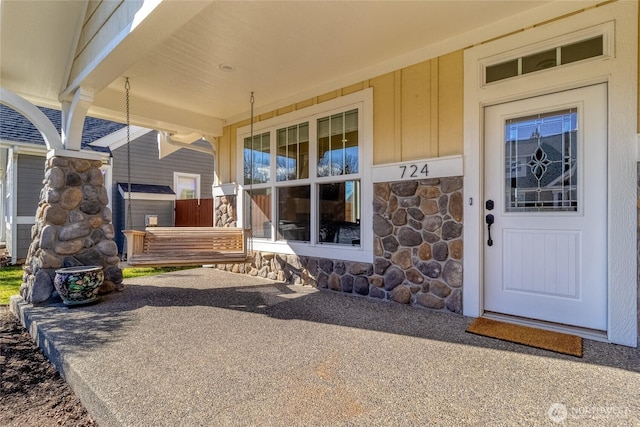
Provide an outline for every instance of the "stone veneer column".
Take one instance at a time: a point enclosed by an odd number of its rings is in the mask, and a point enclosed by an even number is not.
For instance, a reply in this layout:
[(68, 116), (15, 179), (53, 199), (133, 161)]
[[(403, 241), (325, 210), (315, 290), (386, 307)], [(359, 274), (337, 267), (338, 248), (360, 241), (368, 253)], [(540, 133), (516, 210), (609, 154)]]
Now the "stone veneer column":
[(96, 265), (104, 267), (105, 279), (99, 291), (103, 294), (120, 288), (122, 283), (122, 272), (118, 265), (119, 261), (117, 245), (113, 240), (115, 236), (111, 210), (107, 207), (108, 197), (101, 169), (102, 161), (58, 156), (54, 156), (46, 160), (44, 186), (40, 194), (40, 200), (36, 215), (36, 223), (32, 228), (32, 242), (28, 251), (20, 293), (27, 302), (40, 303), (49, 299), (54, 291), (53, 279), (58, 268), (86, 265)]
[(215, 221), (214, 227), (236, 227), (237, 222), (236, 209), (236, 202), (237, 196), (233, 195), (214, 196), (215, 213), (214, 217)]

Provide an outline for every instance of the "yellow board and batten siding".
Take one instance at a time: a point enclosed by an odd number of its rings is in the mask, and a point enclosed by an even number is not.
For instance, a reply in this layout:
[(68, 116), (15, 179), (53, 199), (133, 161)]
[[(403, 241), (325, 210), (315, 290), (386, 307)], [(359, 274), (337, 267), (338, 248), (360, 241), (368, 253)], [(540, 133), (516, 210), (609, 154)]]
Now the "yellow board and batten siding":
[[(373, 155), (374, 165), (461, 154), (463, 149), (463, 52), (461, 50), (426, 61), (306, 100), (256, 117), (255, 122), (269, 119), (372, 87), (373, 91), (374, 138)], [(249, 119), (224, 127), (223, 136), (219, 139), (217, 172), (220, 182), (234, 182), (237, 176), (236, 141), (237, 129), (250, 124)]]

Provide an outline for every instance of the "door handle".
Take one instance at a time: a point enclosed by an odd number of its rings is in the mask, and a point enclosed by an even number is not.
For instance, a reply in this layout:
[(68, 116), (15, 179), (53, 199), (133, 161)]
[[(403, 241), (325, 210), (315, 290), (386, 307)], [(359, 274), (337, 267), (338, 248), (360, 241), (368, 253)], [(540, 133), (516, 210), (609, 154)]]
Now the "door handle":
[(495, 219), (493, 215), (491, 214), (487, 214), (485, 218), (486, 224), (487, 224), (488, 236), (487, 244), (488, 246), (492, 246), (493, 245), (493, 241), (491, 237), (491, 225), (494, 223)]

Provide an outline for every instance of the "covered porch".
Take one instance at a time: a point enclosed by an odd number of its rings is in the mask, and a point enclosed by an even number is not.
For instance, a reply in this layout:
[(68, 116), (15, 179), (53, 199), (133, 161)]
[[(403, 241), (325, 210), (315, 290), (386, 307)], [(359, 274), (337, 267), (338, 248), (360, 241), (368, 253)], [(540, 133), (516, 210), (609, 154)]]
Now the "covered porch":
[[(584, 99), (565, 98), (573, 90), (600, 85), (604, 98), (602, 136), (606, 171), (596, 190), (580, 174), (591, 169), (582, 156), (589, 144), (581, 142), (574, 161), (581, 186), (572, 210), (565, 209), (560, 215), (582, 217), (592, 192), (602, 195), (597, 246), (580, 237), (591, 233), (587, 228), (575, 230), (568, 219), (566, 229), (550, 231), (538, 223), (535, 231), (554, 238), (572, 233), (574, 264), (562, 265), (529, 288), (517, 288), (520, 307), (542, 295), (567, 304), (597, 293), (598, 319), (568, 320), (558, 315), (564, 309), (500, 313), (515, 322), (527, 320), (573, 325), (605, 341), (636, 347), (638, 336), (637, 220), (638, 10), (636, 2), (561, 1), (297, 2), (211, 2), (131, 1), (2, 2), (2, 102), (30, 117), (46, 137), (51, 158), (84, 158), (78, 141), (86, 115), (162, 131), (166, 149), (176, 149), (205, 137), (215, 148), (213, 196), (231, 203), (239, 226), (252, 230), (248, 246), (256, 253), (253, 262), (220, 264), (220, 269), (473, 317), (485, 316), (494, 296), (487, 271), (494, 267), (500, 274), (513, 271), (509, 250), (501, 250), (502, 265), (490, 265), (489, 239), (486, 218), (493, 213), (484, 199), (496, 200), (498, 212), (514, 217), (503, 205), (505, 176), (498, 178), (499, 196), (490, 196), (487, 170), (516, 170), (527, 162), (515, 154), (515, 164), (489, 168), (492, 152), (502, 155), (504, 144), (490, 150), (485, 113), (492, 106), (562, 94), (548, 112), (571, 110), (583, 121)], [(35, 105), (61, 108), (65, 116), (62, 135), (55, 133), (34, 111)], [(544, 265), (560, 265), (558, 245), (550, 253), (544, 245)], [(523, 119), (542, 109), (522, 106), (520, 116), (499, 115), (498, 120)], [(590, 275), (582, 266), (597, 263), (599, 282), (585, 287)], [(570, 276), (575, 289), (561, 293), (556, 278)], [(596, 246), (602, 249), (596, 260), (581, 258)], [(540, 183), (535, 191), (527, 178), (529, 193), (548, 191)], [(572, 175), (568, 169), (551, 182), (557, 183)], [(558, 139), (567, 138), (578, 130), (563, 130)], [(495, 126), (501, 139), (506, 121)], [(547, 165), (542, 155), (534, 160), (535, 165)], [(534, 130), (525, 137), (528, 145), (537, 134)], [(497, 283), (498, 293), (512, 285)], [(532, 216), (546, 216), (543, 208)]]

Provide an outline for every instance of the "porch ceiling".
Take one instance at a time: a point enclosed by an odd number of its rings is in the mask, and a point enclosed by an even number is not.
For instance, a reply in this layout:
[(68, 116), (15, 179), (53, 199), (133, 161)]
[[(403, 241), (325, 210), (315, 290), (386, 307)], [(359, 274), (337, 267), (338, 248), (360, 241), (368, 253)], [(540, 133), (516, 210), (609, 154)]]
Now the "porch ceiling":
[[(549, 1), (508, 1), (385, 1), (313, 2), (265, 1), (211, 2), (186, 24), (153, 46), (132, 53), (124, 63), (121, 57), (108, 57), (103, 61), (122, 61), (111, 65), (113, 72), (108, 81), (97, 84), (89, 78), (80, 84), (96, 91), (90, 114), (103, 118), (122, 121), (124, 117), (124, 75), (131, 79), (133, 124), (177, 132), (206, 131), (205, 126), (182, 122), (181, 117), (196, 116), (203, 121), (234, 120), (248, 113), (250, 92), (254, 91), (257, 111), (305, 99), (331, 89), (360, 81), (405, 65), (420, 51), (543, 5)], [(85, 11), (86, 1), (24, 1), (2, 0), (0, 4), (0, 84), (40, 105), (59, 108), (59, 94), (66, 89), (69, 70), (77, 36)], [(574, 10), (596, 2), (572, 2)], [(225, 63), (235, 70), (229, 73), (219, 69)], [(180, 2), (175, 1), (170, 7), (180, 8)]]

